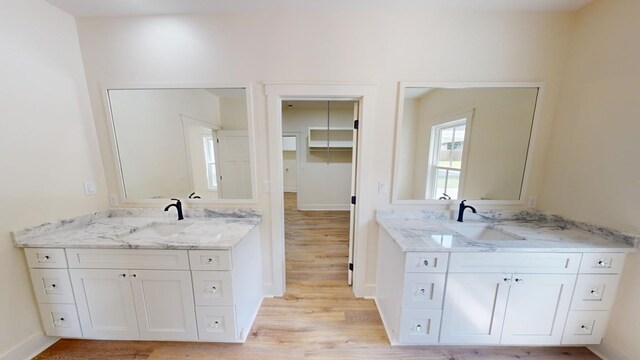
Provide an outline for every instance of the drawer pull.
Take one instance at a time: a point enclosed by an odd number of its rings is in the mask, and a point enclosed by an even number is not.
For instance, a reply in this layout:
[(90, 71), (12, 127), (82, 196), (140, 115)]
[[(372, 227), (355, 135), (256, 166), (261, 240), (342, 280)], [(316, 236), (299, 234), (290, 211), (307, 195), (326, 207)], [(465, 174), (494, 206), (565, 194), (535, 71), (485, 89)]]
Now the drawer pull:
[(598, 266), (601, 267), (609, 267), (609, 265), (604, 259), (600, 259), (597, 263)]
[(516, 278), (515, 281), (517, 283), (523, 283), (524, 281), (524, 279), (520, 278)]
[(134, 279), (135, 278), (137, 277), (137, 273), (136, 275), (135, 273), (131, 275)]
[(504, 279), (503, 277), (503, 283), (509, 284), (510, 282), (511, 284), (512, 278), (509, 278), (505, 277)]
[(213, 264), (213, 258), (208, 258), (207, 261), (207, 263), (211, 264), (212, 262)]
[(219, 321), (215, 321), (214, 323), (211, 323), (207, 326), (210, 328), (218, 328), (220, 324), (219, 325)]
[(54, 326), (57, 327), (62, 327), (64, 323), (64, 320), (66, 320), (62, 317), (60, 318), (59, 319), (54, 321)]
[(426, 291), (425, 290), (424, 288), (421, 288), (419, 291), (420, 294), (423, 295), (424, 295)]
[(583, 324), (580, 328), (582, 332), (587, 333), (591, 332), (590, 331), (590, 330), (589, 326)]
[(50, 292), (54, 291), (56, 287), (56, 284), (51, 284), (49, 287), (45, 288), (45, 292), (49, 293)]
[(599, 289), (593, 289), (589, 292), (595, 297), (598, 297), (600, 294), (598, 290)]
[(416, 327), (416, 331), (418, 332), (422, 332), (423, 329), (421, 325), (417, 325)]
[(208, 292), (211, 293), (215, 293), (217, 292), (217, 288), (214, 286), (212, 286), (209, 290)]
[(122, 274), (118, 274), (118, 277), (126, 278), (124, 277), (128, 276), (124, 273), (120, 273)]
[(429, 262), (426, 258), (423, 262), (424, 266), (429, 266)]

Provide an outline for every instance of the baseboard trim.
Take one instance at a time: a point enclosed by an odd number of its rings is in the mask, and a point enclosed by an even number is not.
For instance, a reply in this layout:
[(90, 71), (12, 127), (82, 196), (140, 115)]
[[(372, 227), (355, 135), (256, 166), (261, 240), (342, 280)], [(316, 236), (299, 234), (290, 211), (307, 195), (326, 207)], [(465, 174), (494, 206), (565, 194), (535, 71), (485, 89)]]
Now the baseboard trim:
[(37, 355), (59, 340), (59, 338), (46, 336), (43, 332), (40, 331), (30, 336), (10, 349), (6, 352), (0, 355), (0, 360), (15, 360), (22, 359), (29, 360)]
[(605, 360), (638, 360), (638, 358), (632, 356), (624, 351), (609, 344), (607, 344), (605, 339), (602, 344), (598, 345), (587, 346), (587, 348), (602, 359)]

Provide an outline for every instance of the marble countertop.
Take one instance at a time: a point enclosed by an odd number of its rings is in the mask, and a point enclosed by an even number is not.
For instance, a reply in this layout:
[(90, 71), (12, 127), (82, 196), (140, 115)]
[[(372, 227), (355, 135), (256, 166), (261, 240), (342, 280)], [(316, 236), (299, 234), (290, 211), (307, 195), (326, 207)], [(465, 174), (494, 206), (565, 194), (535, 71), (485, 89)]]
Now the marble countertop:
[[(574, 221), (557, 216), (533, 211), (507, 212), (480, 212), (480, 216), (467, 212), (465, 216), (466, 220), (462, 224), (455, 221), (451, 212), (441, 212), (410, 210), (397, 210), (393, 211), (378, 211), (376, 217), (378, 224), (389, 233), (403, 251), (514, 252), (623, 252), (638, 251), (638, 236), (624, 233), (611, 229)], [(456, 226), (477, 227), (485, 227), (499, 231), (506, 239), (500, 240), (474, 240), (461, 234), (454, 230)]]
[(174, 212), (165, 212), (160, 209), (109, 209), (87, 215), (57, 221), (13, 232), (12, 231), (15, 247), (61, 248), (120, 248), (143, 249), (231, 249), (261, 222), (261, 214), (255, 210), (225, 209), (185, 209), (185, 219), (178, 221)]

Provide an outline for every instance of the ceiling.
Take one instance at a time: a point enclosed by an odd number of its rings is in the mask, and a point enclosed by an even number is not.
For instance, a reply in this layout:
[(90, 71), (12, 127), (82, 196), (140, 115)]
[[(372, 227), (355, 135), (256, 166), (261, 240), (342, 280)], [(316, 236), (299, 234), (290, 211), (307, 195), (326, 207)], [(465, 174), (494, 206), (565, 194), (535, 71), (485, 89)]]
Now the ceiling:
[(421, 10), (440, 10), (438, 9), (465, 11), (528, 11), (532, 12), (549, 11), (575, 11), (588, 4), (594, 0), (46, 0), (51, 4), (77, 17), (122, 16), (202, 13), (281, 10), (306, 11), (339, 10), (365, 11), (384, 11), (394, 9)]

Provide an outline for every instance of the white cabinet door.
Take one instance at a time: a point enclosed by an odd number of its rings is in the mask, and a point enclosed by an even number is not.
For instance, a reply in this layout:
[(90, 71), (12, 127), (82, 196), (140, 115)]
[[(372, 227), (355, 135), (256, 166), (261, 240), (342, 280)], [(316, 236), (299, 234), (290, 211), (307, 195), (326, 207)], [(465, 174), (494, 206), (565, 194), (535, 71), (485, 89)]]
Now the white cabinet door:
[(137, 309), (140, 338), (144, 340), (197, 340), (197, 335), (192, 285), (191, 284), (191, 276), (189, 271), (131, 270), (130, 275), (132, 283), (136, 309)]
[(133, 299), (132, 285), (126, 270), (93, 269), (70, 269), (71, 282), (75, 295), (83, 336), (87, 338), (106, 339), (139, 339), (135, 305)]
[(564, 326), (567, 316), (576, 279), (576, 275), (522, 274), (513, 276), (513, 281), (510, 289), (501, 343), (513, 345), (519, 344), (534, 345), (548, 345), (561, 343)]
[(440, 342), (444, 344), (499, 344), (509, 288), (508, 282), (511, 278), (511, 274), (506, 281), (506, 277), (499, 274), (449, 274), (447, 281), (447, 286), (444, 305)]

